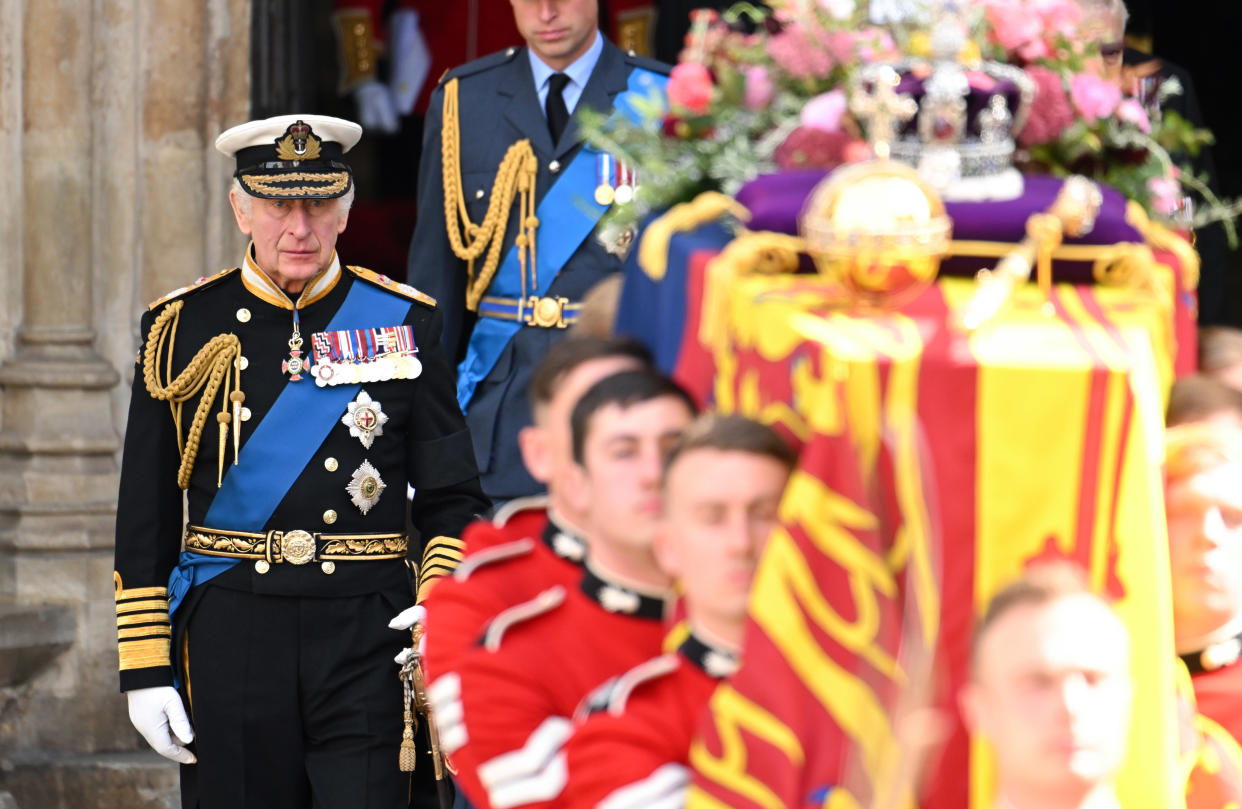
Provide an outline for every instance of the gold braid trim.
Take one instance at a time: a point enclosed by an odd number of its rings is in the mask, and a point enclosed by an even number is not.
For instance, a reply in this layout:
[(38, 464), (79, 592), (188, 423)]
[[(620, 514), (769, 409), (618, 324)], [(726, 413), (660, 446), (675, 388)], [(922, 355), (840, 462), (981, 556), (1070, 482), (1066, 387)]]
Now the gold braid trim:
[(119, 643), (119, 667), (122, 671), (170, 665), (171, 642), (169, 638), (148, 638), (136, 640), (124, 640)]
[[(220, 433), (218, 486), (223, 473), (225, 445), (228, 426), (232, 421), (234, 434), (234, 464), (238, 463), (236, 448), (239, 440), (240, 420), (229, 412), (230, 402), (238, 412), (244, 397), (240, 385), (240, 340), (232, 333), (217, 335), (200, 348), (183, 371), (172, 380), (172, 358), (176, 331), (184, 301), (171, 302), (159, 313), (147, 337), (143, 359), (143, 378), (147, 391), (155, 399), (169, 402), (175, 426), (181, 460), (178, 476), (178, 486), (186, 490), (198, 452), (208, 413), (223, 385), (222, 410), (217, 415)], [(181, 405), (201, 391), (202, 395), (185, 439), (182, 438)], [(161, 379), (160, 368), (163, 358), (164, 373)]]
[(676, 205), (647, 227), (638, 248), (638, 264), (655, 281), (662, 281), (667, 269), (667, 254), (670, 241), (676, 233), (690, 231), (716, 220), (728, 214), (741, 221), (749, 220), (749, 211), (734, 199), (718, 192), (703, 192), (692, 201)]
[[(446, 228), (451, 248), (458, 258), (467, 262), (468, 271), (466, 305), (469, 310), (477, 311), (479, 300), (490, 284), (499, 266), (503, 241), (514, 199), (519, 198), (519, 233), (516, 238), (522, 274), (522, 297), (526, 298), (526, 279), (528, 265), (533, 275), (535, 263), (535, 239), (538, 220), (535, 215), (534, 195), (538, 163), (528, 139), (511, 144), (498, 168), (484, 220), (478, 225), (471, 222), (465, 203), (460, 156), (460, 126), (458, 100), (458, 79), (452, 79), (444, 85), (442, 137), (442, 166)], [(487, 250), (482, 268), (476, 276), (474, 263)]]

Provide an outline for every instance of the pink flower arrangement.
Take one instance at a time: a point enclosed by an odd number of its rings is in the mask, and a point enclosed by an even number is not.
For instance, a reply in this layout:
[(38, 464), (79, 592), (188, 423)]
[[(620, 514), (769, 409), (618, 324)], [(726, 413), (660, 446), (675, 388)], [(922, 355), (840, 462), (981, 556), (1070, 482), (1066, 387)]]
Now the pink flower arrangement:
[(830, 54), (828, 49), (811, 40), (800, 26), (795, 24), (770, 37), (767, 42), (767, 53), (774, 63), (792, 77), (800, 79), (823, 79), (829, 77), (836, 62)]
[(1152, 206), (1159, 213), (1166, 217), (1171, 217), (1180, 208), (1182, 195), (1181, 186), (1175, 178), (1168, 176), (1151, 177), (1146, 184), (1151, 194)]
[(1147, 112), (1137, 100), (1129, 98), (1119, 102), (1116, 112), (1118, 119), (1136, 126), (1145, 134), (1151, 132), (1151, 123)]
[(801, 111), (801, 122), (802, 126), (827, 132), (834, 132), (842, 130), (842, 119), (847, 109), (847, 100), (844, 90), (839, 88), (817, 96), (806, 103)]
[(845, 154), (854, 142), (853, 138), (841, 131), (829, 132), (816, 128), (805, 126), (800, 126), (792, 132), (776, 150), (773, 157), (778, 166), (784, 169), (834, 168), (845, 162)]
[(666, 92), (671, 105), (697, 115), (705, 114), (710, 108), (714, 88), (710, 71), (702, 64), (686, 61), (675, 66), (670, 73)]
[(1042, 67), (1032, 67), (1027, 69), (1027, 73), (1036, 86), (1036, 92), (1028, 119), (1024, 128), (1018, 135), (1018, 143), (1025, 147), (1054, 140), (1074, 122), (1075, 115), (1064, 89), (1060, 75), (1055, 71)]
[(756, 111), (764, 109), (772, 100), (775, 94), (775, 85), (767, 69), (761, 65), (756, 65), (745, 68), (744, 77), (743, 105), (749, 110)]
[(1074, 107), (1088, 123), (1094, 123), (1099, 119), (1111, 116), (1121, 102), (1121, 90), (1116, 84), (1091, 74), (1075, 74), (1070, 79), (1070, 97)]
[(1050, 56), (1057, 36), (1073, 37), (1081, 17), (1081, 9), (1074, 0), (985, 0), (985, 16), (992, 29), (994, 39), (1008, 54), (1028, 63)]

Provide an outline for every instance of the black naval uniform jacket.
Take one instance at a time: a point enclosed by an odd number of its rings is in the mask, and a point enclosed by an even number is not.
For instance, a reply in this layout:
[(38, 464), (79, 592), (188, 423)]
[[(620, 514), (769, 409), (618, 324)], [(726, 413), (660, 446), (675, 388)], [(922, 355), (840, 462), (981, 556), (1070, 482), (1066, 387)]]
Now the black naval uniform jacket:
[[(625, 53), (607, 40), (560, 141), (554, 145), (536, 90), (526, 48), (509, 48), (448, 71), (431, 97), (424, 130), (424, 142), (418, 180), (418, 217), (408, 262), (408, 282), (436, 297), (444, 314), (443, 343), (455, 366), (463, 359), (477, 315), (465, 309), (466, 263), (453, 253), (446, 234), (441, 137), (445, 81), (458, 78), (462, 188), (471, 222), (481, 223), (485, 217), (498, 168), (510, 145), (528, 138), (538, 161), (536, 205), (558, 177), (553, 170), (568, 165), (583, 145), (575, 113), (583, 107), (609, 113), (617, 95), (626, 89), (629, 74), (636, 66), (667, 75), (668, 65)], [(524, 326), (510, 341), (487, 377), (479, 383), (465, 411), (485, 492), (496, 501), (537, 494), (544, 489), (526, 472), (517, 445), (517, 432), (532, 421), (526, 390), (534, 368), (551, 344), (564, 336), (564, 329)], [(546, 294), (576, 303), (599, 281), (622, 268), (620, 256), (611, 254), (593, 233), (584, 240), (555, 278)], [(512, 208), (500, 255), (507, 255), (517, 234), (518, 206)], [(595, 186), (581, 189), (582, 198), (591, 199)]]
[[(311, 353), (312, 333), (324, 330), (354, 284), (372, 284), (410, 301), (404, 324), (411, 325), (423, 371), (416, 378), (363, 383), (361, 387), (389, 417), (368, 450), (340, 420), (346, 410), (330, 414), (336, 422), (272, 513), (264, 530), (302, 530), (327, 534), (406, 533), (408, 515), (425, 545), (437, 537), (457, 538), (466, 524), (491, 507), (482, 494), (467, 431), (454, 396), (453, 373), (440, 346), (441, 314), (429, 297), (369, 271), (341, 266), (335, 259), (322, 278), (338, 275), (322, 297), (299, 309), (305, 356)], [(185, 523), (211, 528), (203, 522), (217, 491), (219, 401), (212, 406), (189, 484), (186, 513), (176, 477), (181, 456), (169, 404), (152, 398), (145, 387), (140, 347), (125, 437), (116, 526), (115, 576), (122, 690), (173, 684), (167, 610), (160, 621), (159, 607), (182, 548)], [(289, 358), (292, 311), (274, 303), (270, 292), (244, 278), (244, 271), (234, 268), (154, 303), (141, 320), (141, 340), (145, 343), (157, 314), (176, 299), (183, 302), (173, 348), (172, 375), (179, 373), (201, 347), (217, 334), (236, 333), (244, 359), (241, 386), (250, 417), (241, 422), (242, 447), (286, 385), (316, 385), (308, 372), (295, 382), (282, 372), (282, 360)], [(279, 562), (261, 575), (252, 560), (244, 559), (203, 586), (221, 586), (261, 594), (299, 596), (354, 596), (400, 588), (412, 594), (409, 566), (401, 559), (338, 562), (330, 575), (316, 562), (298, 566)], [(365, 516), (345, 488), (365, 459), (375, 467), (386, 487)], [(198, 395), (183, 405), (183, 431), (187, 430), (198, 402)], [(300, 441), (299, 421), (282, 425), (289, 441)], [(420, 561), (420, 544), (411, 537), (408, 560)], [(224, 462), (234, 462), (231, 431)], [(415, 488), (412, 509), (408, 508), (407, 482)], [(373, 327), (401, 325), (376, 322)]]

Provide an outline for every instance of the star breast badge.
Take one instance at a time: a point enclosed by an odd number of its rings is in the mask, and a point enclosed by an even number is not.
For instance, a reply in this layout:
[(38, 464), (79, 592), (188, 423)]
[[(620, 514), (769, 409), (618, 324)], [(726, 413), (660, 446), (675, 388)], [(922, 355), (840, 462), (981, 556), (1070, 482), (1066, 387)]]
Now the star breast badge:
[(373, 400), (365, 390), (360, 390), (355, 400), (348, 404), (347, 411), (340, 420), (348, 428), (352, 437), (357, 437), (366, 449), (370, 449), (376, 436), (383, 434), (383, 426), (388, 420), (388, 416), (383, 412), (381, 403), (377, 400)]

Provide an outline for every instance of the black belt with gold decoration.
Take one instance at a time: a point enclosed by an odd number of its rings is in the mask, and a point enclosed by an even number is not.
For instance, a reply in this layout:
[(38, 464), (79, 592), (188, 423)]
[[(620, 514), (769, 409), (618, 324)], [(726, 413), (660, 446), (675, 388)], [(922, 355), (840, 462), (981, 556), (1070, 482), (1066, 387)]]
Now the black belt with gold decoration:
[(207, 555), (256, 560), (255, 568), (260, 573), (266, 573), (272, 564), (304, 565), (313, 562), (321, 563), (325, 573), (331, 573), (337, 561), (362, 561), (404, 559), (408, 550), (408, 537), (401, 533), (328, 534), (298, 530), (253, 533), (187, 525), (184, 548), (188, 551)]

